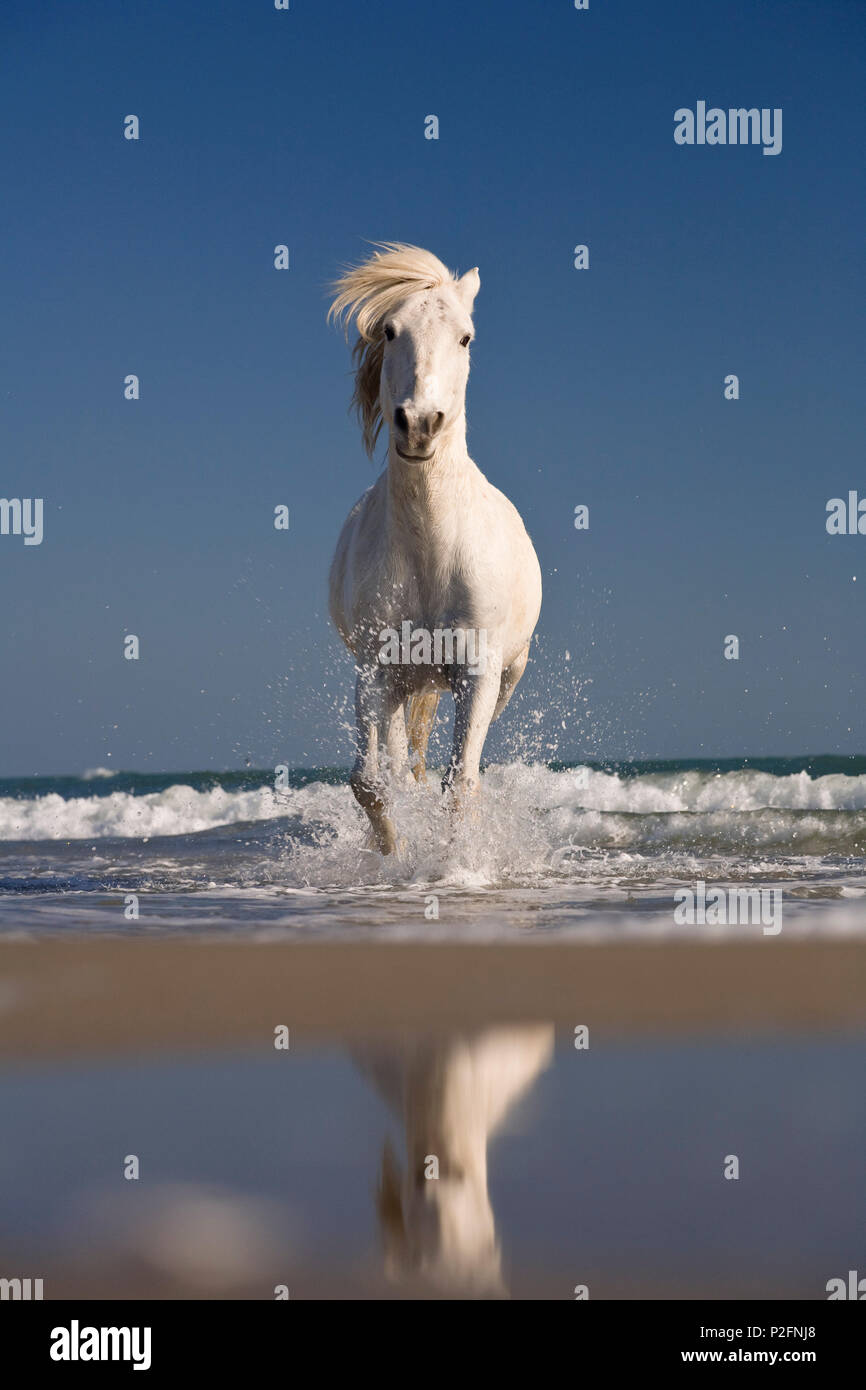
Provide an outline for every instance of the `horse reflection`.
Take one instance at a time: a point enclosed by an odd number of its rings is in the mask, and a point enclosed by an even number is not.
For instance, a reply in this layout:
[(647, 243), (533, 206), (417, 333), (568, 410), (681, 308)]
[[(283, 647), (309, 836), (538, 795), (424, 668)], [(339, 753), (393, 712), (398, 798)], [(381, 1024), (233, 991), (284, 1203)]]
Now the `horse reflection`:
[(394, 1113), (403, 1128), (406, 1162), (403, 1173), (389, 1141), (385, 1142), (377, 1201), (388, 1277), (401, 1282), (415, 1281), (440, 1292), (480, 1297), (507, 1297), (488, 1185), (487, 1144), (513, 1106), (552, 1059), (554, 1036), (553, 1025), (541, 1024), (490, 1028), (437, 1041), (423, 1040), (407, 1044), (398, 1055), (367, 1051), (355, 1057)]

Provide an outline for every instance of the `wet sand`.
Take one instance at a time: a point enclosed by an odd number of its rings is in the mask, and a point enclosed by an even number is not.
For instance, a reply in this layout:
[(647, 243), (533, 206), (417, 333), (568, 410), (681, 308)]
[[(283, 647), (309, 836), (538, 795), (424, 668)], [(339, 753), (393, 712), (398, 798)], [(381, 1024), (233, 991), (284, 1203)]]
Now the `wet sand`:
[(610, 1036), (699, 1034), (726, 1032), (818, 1031), (847, 1032), (866, 1025), (866, 941), (771, 940), (754, 942), (587, 945), (532, 943), (468, 945), (242, 943), (200, 940), (44, 939), (0, 942), (0, 1057), (7, 1061), (233, 1047), (259, 1043), (262, 1029), (282, 1020), (293, 1029), (293, 1040), (320, 1042), (326, 1037), (353, 1038), (544, 1019), (560, 1025), (593, 1021)]

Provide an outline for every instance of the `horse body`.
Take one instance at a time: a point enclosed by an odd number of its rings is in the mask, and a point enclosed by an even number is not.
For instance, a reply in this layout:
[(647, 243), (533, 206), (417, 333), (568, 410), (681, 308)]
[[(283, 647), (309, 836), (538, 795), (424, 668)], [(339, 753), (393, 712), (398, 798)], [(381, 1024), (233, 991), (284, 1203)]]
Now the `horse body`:
[[(436, 258), (415, 248), (391, 246), (342, 278), (332, 312), (356, 318), (360, 332), (355, 397), (370, 452), (383, 423), (389, 428), (388, 468), (353, 508), (342, 530), (331, 570), (330, 611), (338, 631), (355, 657), (358, 753), (352, 775), (352, 789), (369, 816), (378, 847), (386, 854), (395, 848), (395, 836), (386, 805), (386, 780), (409, 770), (409, 753), (404, 706), (410, 700), (409, 738), (413, 746), (416, 775), (423, 774), (424, 753), (440, 691), (451, 689), (456, 703), (454, 746), (443, 784), (460, 797), (477, 789), (481, 753), (489, 725), (504, 708), (524, 670), (541, 602), (541, 577), (537, 558), (517, 510), (474, 464), (466, 448), (465, 395), (472, 324), (470, 312), (479, 281), (476, 270), (456, 280)], [(483, 636), (484, 662), (462, 660), (383, 663), (382, 644), (386, 631), (399, 632), (404, 624), (429, 634), (444, 631), (467, 639), (461, 650), (477, 651)]]

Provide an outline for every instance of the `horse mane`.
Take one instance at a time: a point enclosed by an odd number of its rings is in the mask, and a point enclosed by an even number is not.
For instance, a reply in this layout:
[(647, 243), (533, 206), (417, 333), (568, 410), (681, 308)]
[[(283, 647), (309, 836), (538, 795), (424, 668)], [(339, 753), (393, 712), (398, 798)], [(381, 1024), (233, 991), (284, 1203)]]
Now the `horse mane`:
[(371, 458), (383, 423), (379, 399), (380, 378), (384, 351), (384, 321), (410, 293), (454, 282), (455, 278), (445, 265), (432, 253), (419, 247), (397, 242), (374, 242), (378, 248), (368, 260), (347, 269), (330, 287), (336, 293), (327, 317), (343, 326), (347, 337), (350, 324), (354, 321), (359, 335), (352, 352), (355, 369), (355, 382), (351, 406), (355, 409), (361, 425), (365, 449)]

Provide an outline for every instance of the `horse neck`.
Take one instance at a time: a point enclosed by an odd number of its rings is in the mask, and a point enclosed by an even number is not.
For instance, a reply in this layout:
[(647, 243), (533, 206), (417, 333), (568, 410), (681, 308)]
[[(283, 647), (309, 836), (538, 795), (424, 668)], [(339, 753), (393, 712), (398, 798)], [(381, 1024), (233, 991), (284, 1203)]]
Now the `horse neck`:
[(410, 463), (402, 460), (395, 450), (393, 439), (389, 440), (388, 473), (388, 518), (391, 531), (406, 532), (417, 540), (419, 535), (429, 538), (449, 529), (449, 520), (461, 510), (461, 495), (474, 468), (467, 451), (465, 436), (465, 420), (462, 416), (440, 445), (432, 459), (425, 463)]

